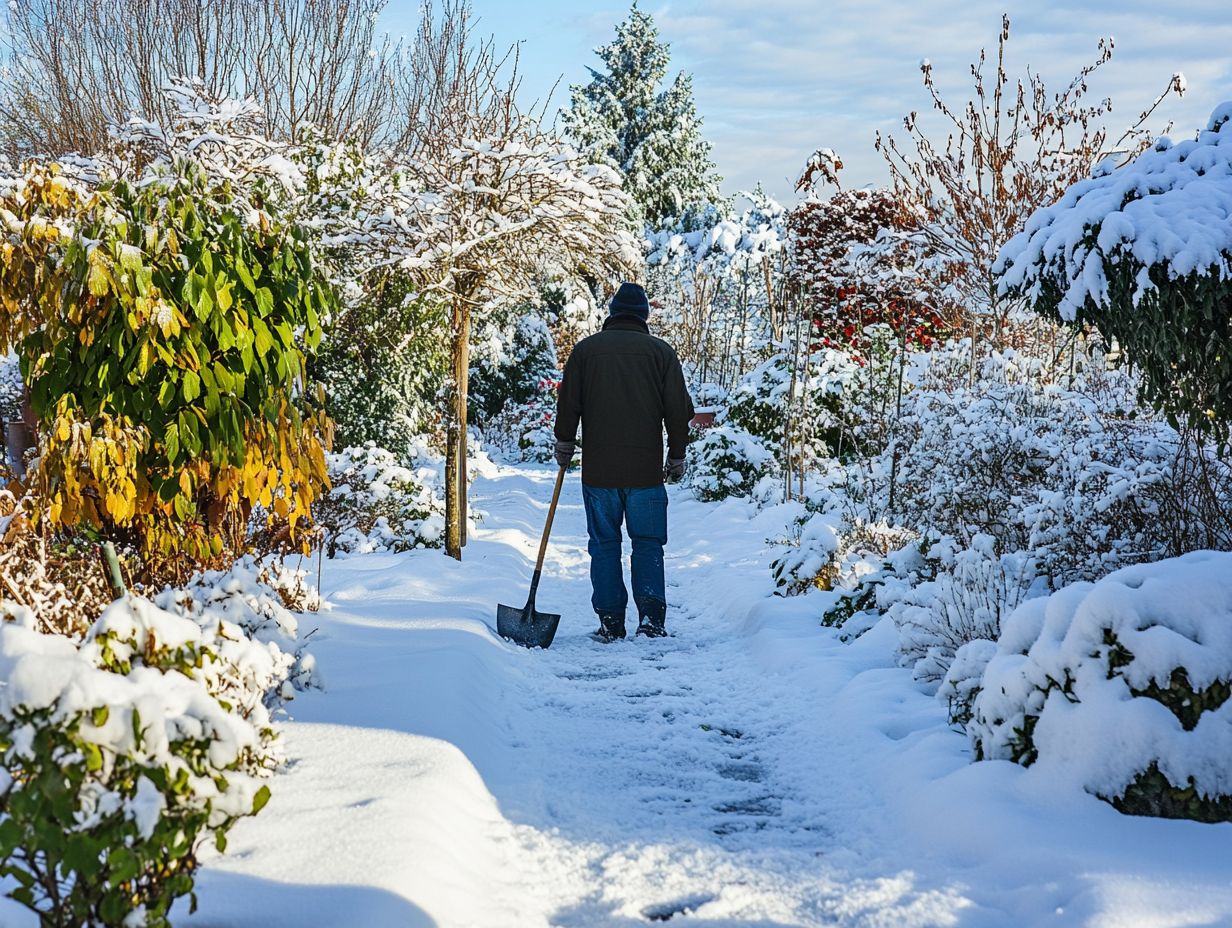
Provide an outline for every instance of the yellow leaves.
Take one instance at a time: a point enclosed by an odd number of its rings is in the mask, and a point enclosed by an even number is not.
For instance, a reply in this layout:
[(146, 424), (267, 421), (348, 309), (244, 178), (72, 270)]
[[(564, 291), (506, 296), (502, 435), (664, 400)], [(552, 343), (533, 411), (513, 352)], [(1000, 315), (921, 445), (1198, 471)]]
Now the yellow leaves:
[(66, 395), (58, 403), (47, 433), (48, 437), (36, 474), (41, 498), (46, 500), (46, 517), (52, 525), (76, 525), (83, 521), (94, 527), (101, 527), (104, 519), (120, 526), (130, 524), (138, 514), (142, 486), (148, 486), (139, 468), (141, 453), (148, 444), (148, 434), (144, 428), (104, 414), (93, 420), (83, 418)]
[(87, 286), (90, 294), (96, 297), (106, 296), (111, 290), (111, 277), (106, 266), (105, 261), (97, 247), (90, 252)]

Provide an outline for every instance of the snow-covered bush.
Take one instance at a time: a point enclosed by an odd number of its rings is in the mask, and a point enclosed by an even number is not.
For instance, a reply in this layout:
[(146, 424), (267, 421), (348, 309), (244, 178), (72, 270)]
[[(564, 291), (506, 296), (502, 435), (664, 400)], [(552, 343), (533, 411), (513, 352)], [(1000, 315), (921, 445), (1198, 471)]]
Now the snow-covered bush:
[(840, 596), (821, 616), (822, 626), (847, 629), (849, 637), (855, 637), (872, 627), (883, 611), (898, 603), (913, 587), (936, 578), (946, 545), (942, 544), (935, 553), (932, 549), (940, 543), (935, 535), (913, 536), (908, 532), (906, 543), (888, 553), (877, 569), (856, 571), (838, 578), (834, 586), (842, 592)]
[(195, 623), (159, 610), (147, 601), (127, 598), (105, 611), (88, 643), (80, 647), (68, 637), (38, 633), (28, 624), (0, 623), (0, 739), (0, 874), (19, 883), (12, 896), (40, 914), (47, 925), (164, 925), (173, 900), (192, 891), (198, 846), (208, 837), (224, 848), (226, 832), (238, 818), (259, 812), (270, 794), (260, 779), (277, 763), (267, 716), (258, 704), (246, 720), (209, 689), (218, 656)]
[[(972, 385), (968, 348), (919, 359), (886, 450), (869, 463), (864, 494), (871, 510), (914, 531), (950, 535), (967, 547), (978, 534), (992, 537), (998, 552), (1029, 551), (1055, 586), (1081, 579), (1095, 579), (1128, 562), (1153, 559), (1215, 544), (1228, 534), (1225, 504), (1232, 499), (1232, 475), (1226, 465), (1182, 438), (1165, 423), (1137, 409), (1133, 378), (1093, 366), (1060, 387), (1041, 361), (1012, 352), (993, 355), (982, 364)], [(1194, 467), (1213, 476), (1209, 491), (1225, 500), (1198, 512), (1199, 492), (1175, 493), (1178, 478)]]
[(314, 517), (326, 533), (327, 554), (334, 558), (339, 552), (351, 554), (379, 551), (404, 551), (419, 547), (439, 547), (442, 541), (444, 527), (442, 463), (421, 440), (413, 449), (407, 465), (392, 452), (369, 443), (327, 455), (333, 489), (319, 503)]
[(509, 403), (487, 425), (484, 431), (485, 443), (509, 463), (529, 462), (538, 463), (553, 462), (555, 445), (554, 427), (559, 383), (559, 371), (539, 379), (536, 391), (525, 403)]
[(800, 594), (812, 589), (830, 589), (834, 581), (835, 557), (839, 547), (841, 526), (831, 513), (805, 513), (796, 519), (784, 550), (771, 563), (777, 593), (787, 596)]
[(959, 647), (936, 693), (937, 698), (948, 706), (949, 722), (965, 726), (972, 718), (974, 702), (980, 691), (985, 670), (997, 652), (997, 641), (989, 639), (977, 638), (967, 642)]
[[(294, 691), (321, 686), (314, 657), (306, 651), (299, 636), (298, 618), (287, 607), (308, 605), (317, 594), (307, 587), (303, 572), (291, 569), (272, 558), (260, 562), (249, 556), (241, 559), (226, 570), (206, 571), (194, 575), (184, 587), (166, 589), (154, 598), (157, 606), (197, 623), (205, 640), (213, 643), (222, 661), (217, 682), (228, 690), (227, 701), (246, 717), (257, 702), (271, 709), (294, 697)], [(222, 691), (210, 685), (216, 695)]]
[[(1078, 351), (1064, 369), (1009, 349), (973, 364), (970, 346), (961, 342), (939, 351), (907, 358), (900, 412), (890, 405), (883, 451), (846, 462), (849, 484), (825, 505), (845, 511), (850, 525), (880, 519), (917, 539), (854, 582), (839, 570), (831, 585), (844, 593), (822, 616), (823, 625), (843, 626), (845, 637), (858, 636), (884, 614), (892, 616), (900, 636), (900, 658), (929, 686), (944, 682), (959, 649), (970, 640), (997, 639), (1000, 619), (1022, 601), (1079, 580), (1095, 580), (1127, 564), (1232, 544), (1232, 466), (1137, 406), (1135, 380), (1123, 372), (1105, 370), (1101, 356)], [(966, 713), (965, 668), (942, 689), (958, 717)]]
[(1002, 619), (1026, 598), (1050, 592), (1045, 578), (1040, 577), (1035, 561), (1027, 552), (996, 553), (994, 540), (987, 535), (976, 536), (968, 548), (951, 536), (925, 535), (912, 538), (883, 525), (875, 539), (878, 545), (902, 545), (883, 557), (877, 569), (871, 551), (846, 561), (845, 569), (837, 572), (834, 585), (843, 595), (822, 614), (822, 625), (844, 628), (844, 638), (858, 637), (887, 615), (898, 630), (900, 663), (912, 667), (916, 679), (931, 687), (943, 682), (958, 652), (971, 641), (998, 638)]
[(904, 665), (912, 667), (915, 679), (934, 687), (944, 679), (960, 647), (972, 641), (998, 638), (1002, 619), (1027, 598), (1049, 592), (1047, 580), (1039, 575), (1037, 562), (1028, 552), (1018, 551), (997, 554), (992, 537), (981, 535), (975, 537), (970, 548), (956, 548), (950, 538), (931, 545), (927, 555), (936, 565), (934, 578), (903, 587), (892, 581), (882, 585), (878, 603), (894, 621), (899, 633), (899, 658)]
[(261, 767), (273, 767), (279, 759), (272, 747), (275, 735), (270, 723), (269, 704), (277, 700), (291, 660), (275, 646), (267, 646), (249, 637), (243, 629), (210, 611), (193, 617), (166, 610), (152, 601), (129, 595), (108, 605), (88, 632), (79, 649), (94, 666), (126, 676), (138, 667), (149, 667), (164, 673), (176, 672), (201, 682), (222, 705), (253, 725), (268, 753)]
[(995, 655), (987, 666), (969, 727), (977, 759), (1006, 759), (1045, 769), (1050, 777), (1080, 786), (1128, 813), (1218, 821), (1232, 821), (1232, 553), (1199, 551), (1174, 559), (1123, 568), (1094, 583), (1081, 582), (1020, 606), (1006, 622)]
[(508, 405), (523, 406), (538, 396), (544, 381), (558, 378), (559, 365), (551, 332), (541, 315), (531, 312), (523, 315), (515, 321), (511, 328), (493, 327), (492, 337), (485, 343), (473, 349), (468, 398), (472, 408), (472, 416), (476, 421), (485, 422), (497, 415)]
[(686, 452), (686, 483), (701, 501), (714, 501), (733, 496), (753, 496), (759, 484), (776, 470), (774, 456), (758, 438), (741, 428), (729, 424), (706, 429), (700, 438), (690, 443)]
[(778, 594), (787, 596), (799, 594), (814, 588), (827, 590), (836, 589), (847, 591), (854, 589), (863, 577), (883, 569), (885, 560), (890, 553), (899, 549), (912, 539), (911, 533), (884, 523), (870, 523), (858, 520), (852, 525), (839, 513), (831, 509), (804, 515), (797, 522), (798, 535), (790, 539), (788, 546), (776, 557), (771, 566)]
[(1232, 236), (1227, 219), (1232, 203), (1232, 101), (1217, 106), (1202, 133), (1175, 144), (1164, 136), (1137, 158), (1114, 170), (1114, 159), (1101, 163), (1091, 177), (1072, 184), (1057, 201), (1035, 212), (1016, 236), (1005, 244), (994, 266), (1001, 294), (1028, 299), (1045, 316), (1079, 326), (1094, 324), (1110, 339), (1116, 338), (1142, 374), (1143, 398), (1192, 428), (1210, 433), (1225, 445), (1232, 433), (1232, 330), (1227, 322), (1232, 289)]
[(793, 457), (803, 456), (806, 464), (839, 453), (844, 435), (852, 426), (851, 395), (859, 383), (861, 368), (845, 353), (828, 348), (814, 353), (804, 362), (782, 353), (774, 355), (742, 378), (731, 392), (725, 421), (754, 435), (776, 456), (783, 455), (785, 438), (790, 442)]
[(712, 383), (703, 383), (689, 386), (690, 395), (696, 409), (710, 409), (717, 410), (727, 406), (730, 396), (730, 391), (718, 384)]

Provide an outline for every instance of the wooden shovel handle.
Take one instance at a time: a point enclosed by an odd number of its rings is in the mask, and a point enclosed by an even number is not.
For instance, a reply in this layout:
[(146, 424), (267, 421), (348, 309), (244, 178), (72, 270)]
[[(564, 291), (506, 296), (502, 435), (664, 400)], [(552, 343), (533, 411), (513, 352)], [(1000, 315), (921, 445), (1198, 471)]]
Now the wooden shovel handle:
[(545, 556), (549, 537), (567, 468), (567, 466), (561, 466), (556, 479), (555, 486), (540, 545), (536, 565), (536, 573), (541, 572)]

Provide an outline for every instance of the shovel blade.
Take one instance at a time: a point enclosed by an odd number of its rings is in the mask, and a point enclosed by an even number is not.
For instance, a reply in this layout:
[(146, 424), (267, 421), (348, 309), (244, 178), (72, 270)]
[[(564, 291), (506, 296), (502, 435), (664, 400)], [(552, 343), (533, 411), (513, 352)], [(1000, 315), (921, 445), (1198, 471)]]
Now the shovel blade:
[(560, 615), (541, 613), (534, 610), (529, 602), (525, 607), (513, 607), (502, 604), (498, 605), (497, 618), (497, 629), (500, 636), (528, 648), (549, 648), (554, 638), (561, 618)]

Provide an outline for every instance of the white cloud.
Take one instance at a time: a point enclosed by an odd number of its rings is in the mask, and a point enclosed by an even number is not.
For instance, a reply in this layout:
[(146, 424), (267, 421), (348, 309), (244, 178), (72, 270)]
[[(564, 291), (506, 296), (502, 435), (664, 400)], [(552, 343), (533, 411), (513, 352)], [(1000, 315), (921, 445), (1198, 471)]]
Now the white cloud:
[[(915, 108), (926, 124), (936, 126), (918, 69), (920, 58), (930, 58), (941, 91), (958, 104), (966, 100), (971, 86), (968, 67), (983, 46), (993, 52), (1006, 0), (832, 0), (641, 0), (672, 47), (673, 68), (691, 71), (699, 109), (728, 193), (764, 181), (773, 194), (789, 199), (794, 177), (816, 147), (831, 146), (844, 157), (846, 185), (886, 181), (886, 170), (872, 143), (876, 132), (901, 132), (901, 118)], [(1178, 69), (1186, 74), (1190, 88), (1183, 101), (1171, 100), (1154, 125), (1160, 128), (1172, 118), (1177, 137), (1202, 126), (1215, 105), (1232, 97), (1232, 15), (1225, 0), (1192, 0), (1171, 6), (1154, 0), (1042, 0), (1030, 3), (1017, 2), (1008, 8), (1013, 22), (1008, 67), (1011, 77), (1020, 76), (1028, 65), (1039, 70), (1051, 88), (1065, 82), (1094, 57), (1100, 36), (1116, 36), (1115, 58), (1091, 83), (1092, 98), (1113, 97), (1115, 128), (1130, 124)], [(619, 0), (580, 5), (574, 0), (474, 0), (482, 32), (493, 31), (501, 43), (524, 39), (522, 61), (528, 98), (542, 97), (563, 73), (555, 104), (568, 104), (568, 84), (588, 80), (587, 67), (599, 64), (592, 50), (613, 37), (615, 25), (628, 14), (629, 3)], [(392, 0), (395, 18), (412, 10), (413, 0)]]

